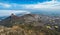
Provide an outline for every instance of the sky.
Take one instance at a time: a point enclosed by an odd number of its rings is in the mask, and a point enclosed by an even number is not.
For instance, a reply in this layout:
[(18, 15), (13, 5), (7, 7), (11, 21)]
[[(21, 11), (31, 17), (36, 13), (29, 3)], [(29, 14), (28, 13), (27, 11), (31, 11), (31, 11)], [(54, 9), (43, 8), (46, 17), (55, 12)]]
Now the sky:
[(60, 0), (0, 0), (0, 16), (10, 15), (12, 13), (16, 13), (14, 14), (21, 13), (25, 14), (23, 13), (27, 14), (28, 13), (29, 15), (30, 12), (37, 11), (37, 10), (40, 11), (40, 10), (45, 11), (50, 11), (48, 12), (53, 11), (58, 11), (59, 13), (60, 9)]
[(5, 3), (12, 3), (23, 4), (34, 4), (39, 2), (43, 3), (41, 2), (52, 1), (50, 0), (0, 0), (0, 2)]
[(35, 5), (41, 3), (49, 1), (52, 1), (50, 0), (0, 0), (0, 9), (3, 10), (19, 10), (17, 9), (21, 10), (19, 9), (25, 9), (26, 5), (27, 7), (30, 6)]

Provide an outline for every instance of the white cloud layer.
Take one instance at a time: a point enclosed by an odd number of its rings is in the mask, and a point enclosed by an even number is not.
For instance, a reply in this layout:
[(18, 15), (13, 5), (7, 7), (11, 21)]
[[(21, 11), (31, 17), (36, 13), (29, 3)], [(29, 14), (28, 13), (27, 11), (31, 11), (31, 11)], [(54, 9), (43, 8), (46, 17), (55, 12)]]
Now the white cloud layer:
[(10, 8), (15, 9), (13, 8), (18, 9), (23, 9), (21, 8), (26, 9), (60, 9), (60, 2), (59, 2), (56, 0), (57, 1), (53, 0), (52, 1), (40, 3), (39, 2), (36, 4), (14, 4), (16, 3), (10, 4), (0, 3), (0, 6), (3, 6), (3, 8)]
[(10, 8), (12, 6), (10, 4), (0, 3), (0, 7), (1, 6), (4, 8)]
[(58, 9), (56, 10), (60, 9), (60, 2), (56, 1), (48, 1), (50, 2), (45, 2), (36, 4), (26, 5), (25, 4), (25, 8), (31, 9), (29, 8), (34, 9), (44, 9), (42, 10), (47, 9), (54, 9), (54, 10)]
[(19, 10), (0, 10), (0, 16), (8, 16), (12, 14), (12, 13), (17, 14), (30, 14), (30, 12), (29, 11)]

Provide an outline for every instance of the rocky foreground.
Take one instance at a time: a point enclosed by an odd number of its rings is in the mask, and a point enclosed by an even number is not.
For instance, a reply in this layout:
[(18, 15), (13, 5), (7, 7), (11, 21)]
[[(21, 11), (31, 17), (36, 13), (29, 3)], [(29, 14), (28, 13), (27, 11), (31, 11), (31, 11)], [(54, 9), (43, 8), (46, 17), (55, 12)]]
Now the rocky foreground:
[(34, 27), (30, 25), (29, 26), (27, 25), (28, 26), (22, 25), (18, 26), (16, 25), (11, 27), (7, 28), (9, 27), (0, 26), (0, 35), (60, 35), (60, 33), (57, 29), (51, 30), (49, 26), (48, 28), (46, 27)]

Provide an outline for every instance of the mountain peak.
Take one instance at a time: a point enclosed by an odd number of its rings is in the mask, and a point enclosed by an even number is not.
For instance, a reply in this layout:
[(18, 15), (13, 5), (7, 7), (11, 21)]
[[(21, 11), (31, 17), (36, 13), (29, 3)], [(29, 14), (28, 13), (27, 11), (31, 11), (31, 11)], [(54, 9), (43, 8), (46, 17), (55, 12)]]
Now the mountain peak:
[(15, 16), (14, 12), (13, 14), (12, 12), (11, 16)]

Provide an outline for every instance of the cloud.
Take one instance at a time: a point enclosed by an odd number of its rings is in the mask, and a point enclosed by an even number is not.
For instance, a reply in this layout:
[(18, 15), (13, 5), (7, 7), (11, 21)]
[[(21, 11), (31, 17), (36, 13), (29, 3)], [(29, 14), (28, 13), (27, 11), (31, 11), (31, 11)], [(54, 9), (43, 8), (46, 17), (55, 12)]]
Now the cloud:
[[(12, 13), (16, 13), (14, 14), (18, 13), (27, 14), (31, 13), (30, 10), (34, 11), (32, 10), (37, 11), (37, 10), (41, 11), (39, 10), (45, 11), (49, 11), (47, 12), (54, 11), (60, 11), (60, 2), (56, 1), (46, 1), (48, 2), (44, 2), (42, 3), (38, 2), (37, 4), (14, 4), (16, 3), (10, 4), (4, 3), (0, 3), (0, 7), (2, 7), (0, 9), (3, 8), (3, 10), (0, 10), (0, 16), (10, 15)], [(12, 9), (13, 10), (8, 10), (8, 9)], [(7, 10), (4, 10), (5, 9)], [(22, 9), (24, 10), (21, 10)]]
[(60, 9), (60, 2), (56, 1), (49, 1), (49, 2), (37, 3), (37, 4), (25, 5), (25, 8), (32, 9), (44, 9), (42, 10), (47, 9), (52, 9), (57, 10), (55, 9)]
[(4, 4), (4, 5), (6, 8), (10, 8), (12, 6), (8, 4)]
[(51, 9), (55, 10), (59, 10), (60, 8), (60, 2), (52, 0), (52, 1), (43, 2), (43, 3), (38, 2), (37, 4), (20, 4), (12, 3), (12, 4), (0, 3), (0, 7), (2, 4), (3, 8), (2, 6), (3, 10), (4, 8), (8, 10), (9, 9), (15, 10), (14, 9), (16, 10), (17, 8), (17, 10), (22, 9), (42, 9), (42, 10), (46, 9), (50, 9), (53, 10)]
[(2, 6), (2, 8), (10, 8), (12, 6), (10, 4), (2, 3), (0, 3), (0, 6)]
[(8, 16), (12, 14), (12, 13), (17, 14), (30, 14), (30, 12), (29, 11), (21, 10), (0, 10), (0, 16)]

